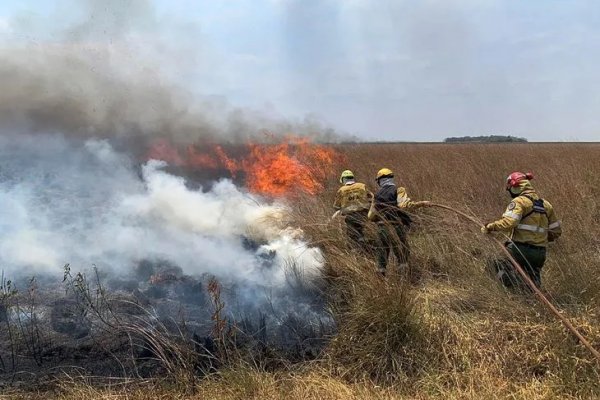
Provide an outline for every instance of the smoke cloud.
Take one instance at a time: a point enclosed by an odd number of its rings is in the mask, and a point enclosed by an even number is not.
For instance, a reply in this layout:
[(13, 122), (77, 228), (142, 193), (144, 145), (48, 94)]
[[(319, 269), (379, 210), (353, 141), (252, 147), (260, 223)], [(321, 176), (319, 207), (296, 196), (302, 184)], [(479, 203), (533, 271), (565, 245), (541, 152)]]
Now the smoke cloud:
[[(231, 318), (236, 322), (248, 315), (268, 326), (284, 326), (277, 318), (296, 318), (311, 336), (311, 323), (320, 324), (326, 315), (319, 289), (323, 258), (319, 249), (308, 246), (301, 231), (286, 224), (286, 205), (252, 195), (229, 180), (214, 177), (207, 187), (172, 174), (164, 162), (151, 160), (139, 165), (139, 157), (155, 139), (166, 139), (176, 145), (207, 142), (238, 143), (289, 134), (310, 135), (320, 140), (334, 140), (338, 135), (310, 116), (301, 121), (289, 121), (277, 115), (234, 107), (225, 99), (203, 94), (186, 77), (197, 66), (203, 50), (197, 40), (173, 40), (173, 32), (183, 28), (192, 39), (199, 29), (159, 17), (150, 1), (136, 0), (89, 1), (71, 3), (78, 12), (65, 12), (59, 5), (51, 28), (34, 18), (22, 17), (0, 23), (0, 203), (0, 265), (7, 279), (37, 277), (50, 294), (43, 301), (51, 301), (66, 263), (75, 271), (88, 271), (95, 266), (101, 279), (112, 289), (133, 296), (165, 318), (172, 318), (180, 306), (190, 307), (203, 335), (210, 326), (210, 304), (207, 299), (208, 282), (215, 278), (223, 287), (222, 299)], [(287, 335), (284, 328), (275, 335)]]
[[(143, 165), (139, 172), (128, 155), (115, 152), (107, 142), (99, 140), (73, 141), (57, 135), (38, 136), (0, 136), (0, 190), (2, 234), (0, 238), (0, 263), (10, 272), (25, 271), (29, 274), (59, 271), (66, 262), (81, 267), (96, 265), (124, 275), (143, 259), (164, 259), (181, 267), (186, 274), (197, 275), (208, 273), (226, 281), (243, 280), (280, 286), (285, 283), (284, 265), (288, 258), (298, 262), (308, 274), (317, 274), (322, 262), (319, 250), (306, 247), (299, 232), (281, 225), (286, 206), (280, 204), (264, 205), (261, 199), (242, 191), (227, 180), (218, 181), (209, 191), (189, 188), (184, 179), (163, 171), (164, 163), (152, 160)], [(259, 255), (275, 251), (272, 268), (265, 272)], [(243, 238), (259, 245), (253, 250), (244, 245)]]
[[(90, 273), (93, 265), (110, 289), (124, 292), (151, 306), (160, 318), (171, 320), (181, 307), (189, 307), (197, 334), (208, 335), (211, 327), (207, 290), (209, 281), (215, 278), (224, 289), (221, 299), (226, 306), (225, 312), (235, 321), (245, 321), (251, 332), (259, 319), (269, 327), (273, 339), (286, 346), (277, 335), (288, 335), (301, 330), (312, 338), (312, 326), (320, 326), (328, 320), (324, 300), (320, 294), (323, 258), (319, 249), (308, 246), (299, 230), (285, 223), (286, 205), (265, 201), (238, 188), (229, 180), (218, 181), (208, 190), (164, 171), (165, 162), (151, 160), (139, 167), (127, 154), (116, 152), (106, 140), (80, 140), (57, 135), (21, 135), (0, 136), (0, 247), (0, 263), (4, 277), (18, 281), (35, 276), (46, 290), (54, 291), (62, 275), (63, 265), (70, 264), (70, 270)], [(282, 321), (290, 318), (303, 323), (292, 329)]]
[[(147, 138), (169, 138), (176, 143), (189, 143), (205, 140), (237, 143), (251, 139), (265, 140), (265, 131), (275, 137), (288, 134), (309, 135), (318, 140), (333, 141), (339, 135), (312, 115), (298, 121), (289, 120), (273, 113), (235, 107), (225, 99), (206, 93), (188, 78), (197, 69), (207, 68), (199, 60), (205, 55), (199, 28), (173, 19), (158, 18), (151, 1), (140, 0), (118, 1), (101, 1), (89, 0), (72, 4), (79, 13), (75, 20), (57, 14), (50, 32), (41, 30), (42, 21), (17, 19), (10, 22), (10, 35), (0, 35), (0, 80), (4, 83), (0, 95), (0, 133), (26, 132), (57, 133), (72, 137), (89, 138), (112, 138), (140, 146)], [(37, 35), (34, 41), (22, 41), (21, 36)]]
[(4, 132), (17, 130), (28, 132), (57, 132), (76, 137), (93, 137), (127, 139), (169, 138), (177, 143), (190, 143), (205, 139), (213, 141), (240, 142), (252, 139), (262, 139), (264, 132), (280, 135), (290, 134), (311, 135), (320, 140), (335, 140), (335, 131), (323, 127), (319, 120), (308, 118), (300, 124), (271, 118), (256, 111), (237, 109), (225, 102), (199, 98), (170, 82), (157, 71), (148, 69), (136, 70), (125, 66), (127, 61), (115, 50), (94, 50), (76, 46), (52, 46), (21, 49), (2, 49), (3, 62), (0, 66), (0, 79), (3, 83), (3, 89), (0, 93), (0, 130)]
[(95, 282), (93, 266), (102, 285), (119, 298), (124, 298), (122, 313), (137, 312), (124, 306), (133, 302), (147, 309), (150, 323), (156, 318), (177, 332), (179, 328), (172, 326), (177, 315), (185, 319), (187, 332), (199, 338), (210, 338), (213, 333), (213, 281), (221, 288), (218, 300), (225, 306), (220, 315), (242, 332), (245, 340), (253, 340), (303, 355), (315, 353), (335, 327), (326, 309), (322, 277), (323, 256), (318, 248), (310, 247), (303, 238), (302, 231), (287, 225), (285, 204), (269, 203), (236, 187), (230, 180), (219, 180), (209, 190), (165, 171), (166, 163), (152, 159), (139, 167), (127, 154), (115, 151), (107, 140), (70, 138), (60, 135), (0, 135), (0, 256), (3, 279), (16, 281), (18, 289), (26, 289), (31, 277), (35, 277), (43, 319), (51, 318), (53, 331), (76, 339), (92, 334), (90, 322), (81, 320), (67, 308), (78, 300), (68, 289), (65, 298), (60, 283), (65, 263), (72, 272), (82, 272)]

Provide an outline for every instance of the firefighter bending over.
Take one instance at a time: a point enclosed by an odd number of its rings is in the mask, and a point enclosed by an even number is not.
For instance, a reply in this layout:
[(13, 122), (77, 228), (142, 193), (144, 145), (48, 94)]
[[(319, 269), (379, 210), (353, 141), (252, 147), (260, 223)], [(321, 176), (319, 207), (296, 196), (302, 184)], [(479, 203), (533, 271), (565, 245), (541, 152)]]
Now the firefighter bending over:
[[(482, 229), (483, 234), (495, 231), (502, 231), (509, 232), (511, 240), (506, 245), (510, 253), (537, 286), (541, 287), (541, 271), (546, 259), (546, 249), (549, 243), (561, 236), (561, 224), (556, 216), (552, 205), (537, 194), (530, 181), (534, 176), (530, 173), (514, 172), (506, 179), (506, 189), (513, 199), (509, 204), (501, 219), (486, 225)], [(495, 266), (498, 279), (507, 287), (511, 287), (522, 284), (509, 262), (497, 262)]]
[(351, 170), (344, 170), (340, 177), (340, 182), (343, 186), (337, 191), (334, 203), (334, 207), (339, 213), (345, 217), (346, 231), (348, 238), (361, 249), (365, 248), (364, 228), (367, 220), (368, 211), (374, 195), (367, 189), (364, 183), (357, 183)]
[(426, 206), (430, 205), (428, 201), (415, 202), (411, 201), (403, 187), (396, 187), (393, 172), (387, 168), (383, 168), (377, 173), (376, 180), (379, 188), (376, 194), (368, 215), (369, 220), (376, 222), (378, 226), (378, 237), (379, 243), (377, 251), (378, 272), (385, 276), (390, 252), (393, 251), (398, 261), (399, 267), (402, 271), (408, 269), (409, 249), (407, 234), (412, 220), (405, 210)]

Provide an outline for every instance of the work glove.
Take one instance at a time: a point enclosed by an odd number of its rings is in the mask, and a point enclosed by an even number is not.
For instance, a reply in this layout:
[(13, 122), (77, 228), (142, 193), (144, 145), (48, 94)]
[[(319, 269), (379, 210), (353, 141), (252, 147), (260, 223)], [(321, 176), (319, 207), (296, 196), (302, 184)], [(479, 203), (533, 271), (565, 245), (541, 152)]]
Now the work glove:
[(489, 234), (491, 232), (490, 225), (492, 224), (487, 224), (481, 227), (481, 232), (484, 234)]

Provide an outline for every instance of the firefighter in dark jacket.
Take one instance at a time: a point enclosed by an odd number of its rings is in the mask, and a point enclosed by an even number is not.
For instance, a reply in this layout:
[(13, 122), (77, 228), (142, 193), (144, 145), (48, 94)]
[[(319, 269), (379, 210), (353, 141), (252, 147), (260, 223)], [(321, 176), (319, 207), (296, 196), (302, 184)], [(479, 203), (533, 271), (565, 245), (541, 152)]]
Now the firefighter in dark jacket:
[(403, 187), (395, 187), (393, 172), (386, 167), (378, 171), (376, 179), (379, 189), (376, 193), (368, 215), (368, 219), (377, 223), (379, 244), (377, 251), (378, 272), (385, 275), (389, 257), (391, 250), (396, 256), (400, 270), (408, 270), (409, 248), (407, 237), (408, 229), (412, 220), (405, 210), (426, 206), (431, 203), (425, 201), (417, 202), (411, 201)]
[[(482, 232), (487, 233), (495, 231), (503, 231), (509, 233), (511, 239), (507, 244), (507, 248), (512, 256), (519, 264), (537, 286), (541, 287), (541, 271), (546, 259), (546, 249), (549, 243), (561, 236), (561, 225), (550, 202), (541, 198), (534, 189), (530, 181), (534, 176), (530, 173), (514, 172), (507, 177), (506, 188), (512, 199), (501, 219), (487, 224), (482, 228)], [(495, 264), (497, 277), (505, 286), (509, 287), (522, 284), (509, 262), (500, 262)]]

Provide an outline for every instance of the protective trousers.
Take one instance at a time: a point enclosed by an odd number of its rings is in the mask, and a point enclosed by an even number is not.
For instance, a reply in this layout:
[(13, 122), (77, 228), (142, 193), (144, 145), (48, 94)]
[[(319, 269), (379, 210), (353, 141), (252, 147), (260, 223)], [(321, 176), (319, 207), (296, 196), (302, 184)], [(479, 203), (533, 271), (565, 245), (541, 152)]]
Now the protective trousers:
[(393, 251), (400, 265), (408, 263), (409, 253), (409, 248), (407, 238), (407, 229), (404, 225), (397, 223), (393, 224), (387, 223), (380, 223), (378, 226), (378, 234), (379, 244), (377, 250), (377, 258), (379, 270), (380, 272), (384, 272), (387, 266), (390, 253), (390, 251)]
[(546, 259), (546, 247), (534, 246), (522, 243), (512, 242), (507, 245), (507, 248), (515, 260), (524, 270), (537, 287), (541, 287), (541, 271)]
[[(522, 267), (525, 272), (537, 287), (541, 287), (541, 271), (546, 259), (546, 247), (535, 246), (517, 242), (509, 242), (506, 246), (508, 251), (518, 264)], [(520, 277), (508, 259), (496, 264), (497, 274), (503, 285), (510, 288), (519, 287), (524, 289), (527, 287), (525, 283)]]
[(357, 211), (346, 214), (345, 218), (346, 228), (346, 232), (349, 239), (355, 244), (361, 248), (363, 248), (365, 243), (364, 232), (364, 228), (367, 221), (368, 210), (361, 210), (361, 211)]

